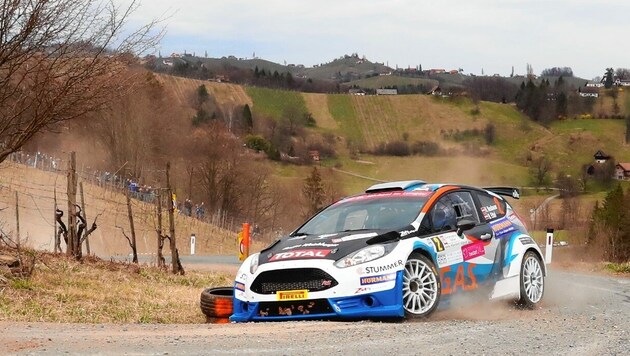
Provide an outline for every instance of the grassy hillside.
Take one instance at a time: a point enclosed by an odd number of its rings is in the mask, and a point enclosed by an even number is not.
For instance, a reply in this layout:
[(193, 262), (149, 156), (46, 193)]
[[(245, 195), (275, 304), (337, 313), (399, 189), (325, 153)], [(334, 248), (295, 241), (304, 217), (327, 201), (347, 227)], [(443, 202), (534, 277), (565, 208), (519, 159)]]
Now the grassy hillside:
[(267, 116), (276, 119), (280, 119), (282, 116), (284, 111), (289, 109), (296, 110), (300, 113), (306, 113), (307, 110), (305, 101), (301, 93), (289, 91), (255, 87), (246, 87), (246, 91), (250, 98), (253, 104), (252, 110), (255, 115)]
[[(288, 108), (301, 112), (310, 112), (317, 122), (317, 130), (331, 133), (336, 136), (341, 160), (346, 158), (347, 148), (371, 150), (383, 142), (402, 140), (404, 135), (409, 143), (417, 141), (434, 141), (445, 149), (470, 155), (480, 153), (469, 150), (471, 146), (489, 154), (488, 158), (525, 167), (529, 159), (544, 154), (554, 162), (554, 169), (577, 173), (581, 166), (592, 161), (592, 154), (599, 149), (611, 154), (619, 161), (630, 162), (630, 147), (624, 143), (625, 128), (623, 120), (567, 120), (555, 122), (548, 128), (543, 127), (525, 117), (512, 105), (485, 102), (479, 103), (479, 113), (474, 112), (475, 106), (470, 100), (462, 98), (439, 98), (421, 95), (375, 96), (353, 96), (342, 94), (312, 94), (211, 82), (159, 75), (166, 89), (171, 92), (175, 103), (191, 116), (195, 113), (190, 101), (199, 85), (205, 85), (220, 105), (227, 109), (236, 105), (250, 104), (254, 114), (279, 119)], [(452, 138), (452, 133), (475, 129), (482, 132), (490, 122), (496, 127), (495, 142), (489, 146), (485, 144), (483, 136), (457, 141)], [(594, 110), (612, 114), (613, 98), (602, 94), (595, 104)], [(616, 100), (622, 114), (630, 113), (630, 93), (622, 90)], [(372, 78), (372, 80), (383, 80), (389, 76)], [(446, 161), (451, 157), (440, 157)]]
[(196, 90), (202, 85), (205, 85), (210, 95), (214, 97), (219, 105), (226, 108), (247, 104), (252, 105), (252, 101), (249, 95), (247, 94), (242, 86), (226, 83), (219, 83), (179, 77), (167, 75), (157, 75), (159, 79), (163, 84), (172, 94), (174, 101), (186, 111), (194, 115), (194, 110), (191, 104), (196, 94)]
[(352, 81), (345, 84), (350, 85), (354, 85), (358, 86), (362, 88), (367, 88), (376, 89), (380, 88), (396, 86), (400, 87), (410, 85), (416, 86), (417, 85), (423, 85), (427, 87), (431, 87), (440, 84), (437, 80), (421, 78), (415, 78), (387, 75), (385, 76), (378, 76)]

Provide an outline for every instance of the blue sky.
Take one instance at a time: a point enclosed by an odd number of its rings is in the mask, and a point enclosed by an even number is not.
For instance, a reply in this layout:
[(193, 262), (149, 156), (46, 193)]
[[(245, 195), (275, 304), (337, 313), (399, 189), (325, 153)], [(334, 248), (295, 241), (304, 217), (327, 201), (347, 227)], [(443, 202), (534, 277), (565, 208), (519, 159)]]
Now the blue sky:
[[(345, 54), (356, 53), (366, 56), (369, 60), (388, 63), (392, 68), (422, 65), (423, 69), (436, 68), (454, 69), (463, 68), (465, 73), (494, 74), (509, 75), (513, 65), (517, 74), (524, 74), (528, 62), (538, 75), (543, 69), (556, 66), (570, 66), (577, 76), (590, 79), (602, 75), (606, 67), (630, 67), (630, 51), (626, 45), (630, 32), (630, 0), (443, 0), (439, 1), (407, 0), (374, 1), (370, 0), (267, 0), (263, 1), (229, 0), (142, 0), (140, 7), (132, 16), (128, 25), (132, 27), (156, 18), (164, 18), (167, 32), (160, 45), (162, 55), (187, 52), (202, 55), (207, 51), (210, 58), (231, 55), (250, 58), (255, 51), (257, 57), (280, 63), (302, 64), (309, 66), (330, 61)], [(119, 4), (128, 4), (129, 0), (114, 0)]]

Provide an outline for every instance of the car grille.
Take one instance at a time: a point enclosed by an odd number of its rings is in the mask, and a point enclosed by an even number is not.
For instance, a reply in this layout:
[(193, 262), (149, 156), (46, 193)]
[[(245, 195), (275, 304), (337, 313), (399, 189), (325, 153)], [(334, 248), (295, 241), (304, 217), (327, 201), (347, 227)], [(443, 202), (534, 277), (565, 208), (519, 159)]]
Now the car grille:
[(295, 290), (322, 291), (336, 286), (339, 283), (327, 273), (320, 269), (312, 268), (301, 268), (297, 269), (286, 269), (262, 272), (251, 285), (251, 290), (256, 293), (261, 294), (273, 294), (279, 291)]
[(285, 302), (261, 302), (259, 306), (258, 313), (258, 317), (288, 316), (309, 315), (314, 315), (329, 314), (333, 313), (330, 303), (325, 299), (316, 299), (312, 300), (308, 300)]

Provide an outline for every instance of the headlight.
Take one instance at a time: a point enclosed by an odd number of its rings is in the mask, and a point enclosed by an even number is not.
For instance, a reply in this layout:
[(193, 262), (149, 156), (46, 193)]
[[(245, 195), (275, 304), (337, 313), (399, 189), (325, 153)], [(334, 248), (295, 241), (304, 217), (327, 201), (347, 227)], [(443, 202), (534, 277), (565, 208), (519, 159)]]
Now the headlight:
[(250, 267), (249, 269), (251, 274), (254, 274), (256, 271), (258, 267), (259, 263), (259, 253), (258, 253), (254, 255), (253, 255), (250, 261)]
[(352, 253), (341, 259), (335, 262), (335, 266), (341, 268), (353, 266), (375, 260), (379, 258), (384, 256), (387, 252), (385, 246), (379, 244), (375, 245), (369, 246), (357, 251)]

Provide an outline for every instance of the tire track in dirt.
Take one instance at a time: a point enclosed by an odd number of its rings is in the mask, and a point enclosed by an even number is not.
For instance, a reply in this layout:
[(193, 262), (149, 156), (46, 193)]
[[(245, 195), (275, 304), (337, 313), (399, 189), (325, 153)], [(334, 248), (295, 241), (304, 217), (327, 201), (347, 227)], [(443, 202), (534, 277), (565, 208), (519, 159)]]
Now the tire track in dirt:
[(322, 94), (302, 93), (304, 99), (308, 110), (313, 116), (318, 126), (325, 129), (336, 130), (340, 127), (330, 112), (328, 106), (328, 98), (326, 94)]

